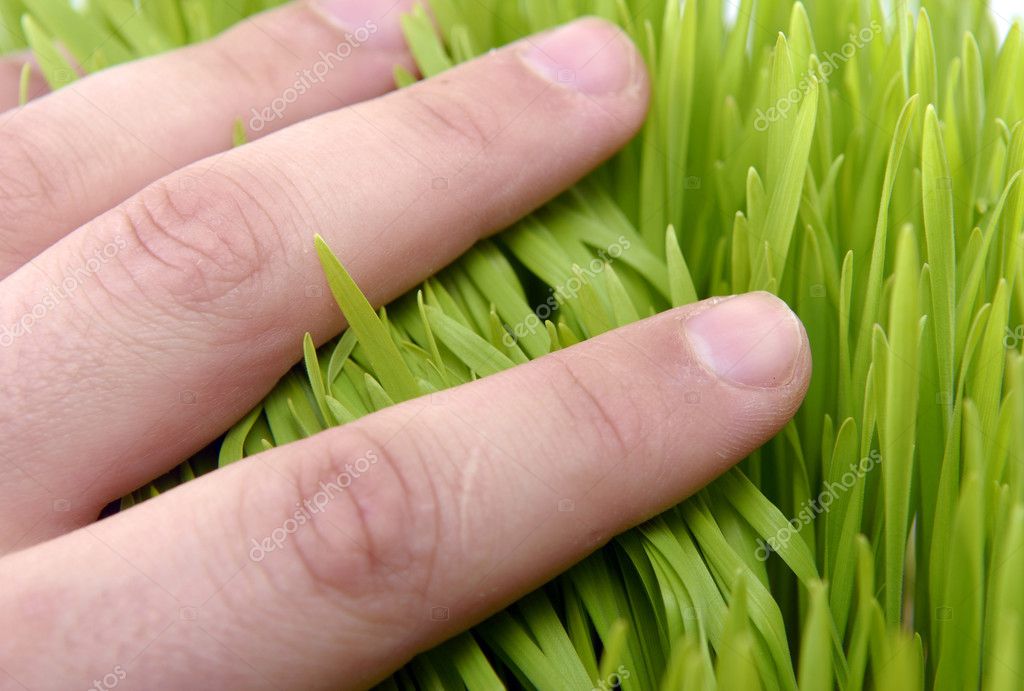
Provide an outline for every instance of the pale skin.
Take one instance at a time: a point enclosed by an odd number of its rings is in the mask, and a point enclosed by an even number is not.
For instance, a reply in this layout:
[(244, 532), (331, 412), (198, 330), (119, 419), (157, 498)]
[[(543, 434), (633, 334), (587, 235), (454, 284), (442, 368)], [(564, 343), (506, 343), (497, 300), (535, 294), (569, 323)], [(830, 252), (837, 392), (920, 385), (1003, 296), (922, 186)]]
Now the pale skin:
[[(0, 297), (0, 433), (0, 689), (129, 688), (363, 689), (428, 649), (537, 587), (615, 536), (687, 497), (772, 437), (791, 418), (806, 392), (811, 363), (804, 328), (783, 303), (763, 293), (713, 300), (674, 310), (478, 382), (409, 402), (224, 468), (98, 523), (102, 507), (174, 467), (211, 442), (253, 407), (299, 358), (305, 330), (321, 344), (344, 328), (312, 248), (313, 232), (322, 234), (375, 305), (396, 298), (458, 257), (478, 239), (497, 232), (566, 189), (628, 142), (644, 123), (649, 91), (647, 71), (633, 45), (612, 26), (591, 18), (510, 46), (405, 90), (393, 91), (392, 67), (414, 68), (397, 26), (406, 2), (331, 0), (318, 5), (303, 1), (255, 17), (210, 42), (98, 73), (19, 108), (10, 87), (16, 57), (0, 73)], [(266, 122), (251, 120), (368, 21), (374, 33)], [(250, 144), (231, 150), (231, 124), (239, 116), (250, 122)]]

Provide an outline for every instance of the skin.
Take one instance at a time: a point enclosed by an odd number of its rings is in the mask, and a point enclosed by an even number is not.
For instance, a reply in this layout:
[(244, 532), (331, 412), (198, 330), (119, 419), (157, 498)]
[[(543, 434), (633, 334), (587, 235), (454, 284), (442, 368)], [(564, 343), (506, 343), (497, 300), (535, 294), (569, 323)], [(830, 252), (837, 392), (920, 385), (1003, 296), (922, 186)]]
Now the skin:
[[(412, 401), (232, 465), (98, 523), (104, 505), (157, 477), (212, 441), (260, 400), (300, 356), (306, 329), (322, 344), (344, 327), (311, 247), (314, 231), (323, 235), (375, 305), (396, 298), (468, 249), (565, 190), (627, 142), (643, 124), (648, 100), (648, 76), (636, 49), (613, 27), (593, 18), (518, 43), (394, 94), (393, 65), (413, 66), (396, 24), (406, 2), (335, 0), (318, 5), (304, 1), (255, 17), (208, 43), (104, 71), (18, 108), (15, 99), (0, 103), (0, 323), (0, 397), (0, 627), (19, 634), (0, 638), (0, 689), (103, 688), (116, 676), (118, 688), (363, 688), (550, 579), (612, 538), (696, 491), (774, 435), (798, 409), (811, 373), (806, 334), (788, 307), (766, 293), (712, 300), (673, 310), (475, 383)], [(267, 106), (356, 27), (373, 20), (377, 32), (268, 123), (250, 122), (250, 145), (230, 150), (233, 119)]]

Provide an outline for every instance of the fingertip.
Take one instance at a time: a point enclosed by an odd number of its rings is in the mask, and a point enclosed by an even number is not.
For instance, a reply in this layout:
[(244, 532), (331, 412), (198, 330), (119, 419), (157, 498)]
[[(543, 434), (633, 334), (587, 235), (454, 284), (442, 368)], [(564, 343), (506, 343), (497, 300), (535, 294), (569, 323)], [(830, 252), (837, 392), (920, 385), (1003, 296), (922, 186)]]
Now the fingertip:
[(414, 0), (309, 0), (309, 5), (314, 11), (346, 31), (354, 33), (358, 39), (358, 33), (362, 32), (366, 38), (361, 39), (369, 46), (387, 50), (401, 51), (406, 49), (406, 42), (400, 19), (402, 15), (411, 11), (414, 5)]
[(616, 25), (596, 17), (584, 17), (527, 40), (528, 46), (521, 55), (529, 66), (547, 79), (557, 84), (593, 96), (612, 94), (640, 95), (647, 83), (647, 72), (637, 48), (625, 33)]
[(790, 387), (809, 367), (809, 348), (806, 333), (799, 319), (784, 301), (767, 292), (756, 292), (712, 301), (683, 321), (683, 329), (692, 352), (707, 369), (720, 379), (735, 386), (768, 389), (782, 389)]

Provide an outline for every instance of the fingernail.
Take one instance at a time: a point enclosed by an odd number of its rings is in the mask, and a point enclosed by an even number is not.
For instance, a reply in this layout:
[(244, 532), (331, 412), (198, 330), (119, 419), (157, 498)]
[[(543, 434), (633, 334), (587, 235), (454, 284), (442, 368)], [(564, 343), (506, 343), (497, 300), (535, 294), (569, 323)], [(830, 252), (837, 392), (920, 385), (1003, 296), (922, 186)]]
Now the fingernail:
[(352, 34), (354, 39), (373, 47), (396, 50), (405, 49), (406, 44), (400, 21), (401, 15), (408, 12), (412, 5), (411, 0), (311, 0), (311, 6), (345, 31)]
[(726, 299), (686, 320), (684, 328), (694, 354), (718, 377), (739, 385), (763, 388), (781, 387), (792, 381), (803, 349), (804, 337), (802, 326), (795, 315), (783, 301), (768, 293), (758, 292)]
[(638, 81), (638, 53), (626, 35), (615, 26), (603, 20), (588, 18), (576, 21), (532, 40), (529, 48), (523, 55), (524, 60), (536, 71), (549, 80), (592, 95), (610, 94), (620, 92)]

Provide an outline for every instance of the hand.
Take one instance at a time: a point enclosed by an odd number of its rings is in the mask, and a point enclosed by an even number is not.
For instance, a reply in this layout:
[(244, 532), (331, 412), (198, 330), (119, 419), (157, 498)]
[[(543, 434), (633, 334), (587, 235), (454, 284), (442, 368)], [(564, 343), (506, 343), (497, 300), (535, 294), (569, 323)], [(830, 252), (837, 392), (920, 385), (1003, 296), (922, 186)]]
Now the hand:
[[(305, 329), (321, 344), (343, 327), (311, 247), (314, 231), (324, 235), (374, 304), (392, 300), (444, 266), (478, 239), (507, 226), (572, 184), (627, 142), (643, 123), (649, 94), (646, 72), (635, 48), (614, 27), (590, 18), (513, 45), (389, 96), (394, 64), (412, 69), (396, 20), (405, 3), (326, 0), (294, 4), (253, 18), (212, 42), (108, 70), (0, 116), (0, 375), (2, 381), (0, 489), (0, 626), (0, 678), (4, 688), (323, 688), (361, 688), (544, 582), (615, 535), (683, 499), (771, 437), (794, 413), (808, 384), (810, 357), (803, 328), (785, 305), (765, 293), (704, 302), (655, 317), (473, 384), (412, 401), (222, 469), (98, 523), (102, 506), (170, 469), (215, 438), (256, 404), (299, 357)], [(255, 141), (229, 152), (231, 123), (246, 112)], [(304, 69), (324, 76), (297, 94)]]

